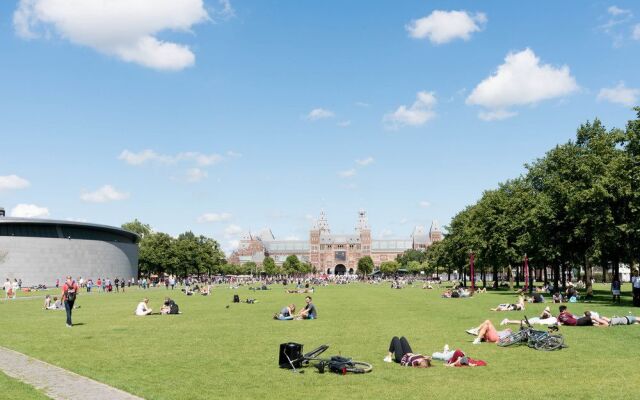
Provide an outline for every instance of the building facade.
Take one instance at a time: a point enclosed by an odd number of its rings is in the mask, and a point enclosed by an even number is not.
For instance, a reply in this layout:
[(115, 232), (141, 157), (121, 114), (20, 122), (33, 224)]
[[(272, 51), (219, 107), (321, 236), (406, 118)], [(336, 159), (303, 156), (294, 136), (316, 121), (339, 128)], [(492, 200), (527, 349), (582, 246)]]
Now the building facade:
[(95, 281), (99, 278), (119, 278), (130, 279), (138, 276), (138, 236), (134, 233), (115, 227), (85, 223), (39, 219), (5, 217), (0, 214), (0, 279), (22, 279), (24, 286), (43, 284), (51, 286), (59, 279), (61, 283), (68, 274), (75, 279), (79, 277), (91, 278)]
[(438, 225), (437, 221), (433, 221), (428, 232), (423, 226), (416, 226), (411, 236), (405, 239), (373, 239), (365, 211), (361, 210), (358, 214), (358, 219), (354, 232), (350, 234), (335, 234), (331, 232), (326, 216), (323, 211), (310, 230), (308, 240), (277, 240), (269, 229), (257, 234), (248, 233), (242, 236), (238, 249), (228, 258), (231, 263), (241, 264), (247, 262), (254, 262), (260, 265), (266, 256), (271, 256), (277, 264), (281, 265), (289, 255), (296, 255), (301, 261), (310, 263), (317, 271), (328, 274), (353, 274), (357, 269), (358, 260), (365, 256), (370, 256), (377, 268), (382, 262), (395, 260), (396, 256), (409, 249), (424, 250), (433, 243), (442, 240), (443, 235)]

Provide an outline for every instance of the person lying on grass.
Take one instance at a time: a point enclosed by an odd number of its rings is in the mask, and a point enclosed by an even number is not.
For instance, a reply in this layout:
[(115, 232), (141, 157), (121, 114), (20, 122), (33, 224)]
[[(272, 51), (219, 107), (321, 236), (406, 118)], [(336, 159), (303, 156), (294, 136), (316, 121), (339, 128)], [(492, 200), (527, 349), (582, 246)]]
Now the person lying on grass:
[(458, 349), (453, 353), (451, 358), (443, 366), (450, 367), (466, 367), (487, 366), (486, 362), (482, 360), (476, 360), (466, 356), (462, 350)]
[(500, 304), (495, 308), (489, 309), (492, 311), (524, 311), (525, 309), (525, 305), (524, 296), (519, 296), (518, 303), (514, 304)]
[[(558, 322), (557, 318), (552, 316), (551, 312), (549, 307), (546, 307), (539, 317), (535, 317), (528, 319), (530, 324), (549, 325), (554, 325)], [(526, 322), (523, 320), (510, 320), (506, 318), (500, 323), (500, 325), (513, 324), (522, 324)]]
[(474, 339), (473, 344), (479, 344), (483, 341), (491, 343), (497, 343), (500, 339), (505, 337), (509, 335), (512, 331), (508, 329), (502, 331), (498, 331), (490, 320), (485, 320), (482, 324), (477, 327), (469, 329), (466, 332), (477, 337)]
[(280, 312), (281, 313), (276, 313), (273, 318), (277, 320), (293, 320), (294, 318), (295, 311), (296, 307), (294, 303), (284, 307)]
[(568, 311), (567, 306), (561, 305), (559, 308), (560, 313), (557, 318), (559, 323), (562, 325), (573, 326), (607, 326), (609, 325), (607, 320), (600, 317), (592, 315), (590, 311), (585, 311), (584, 316), (578, 318), (572, 314)]
[(300, 311), (299, 316), (300, 319), (316, 319), (317, 317), (317, 311), (315, 306), (312, 302), (312, 298), (310, 296), (306, 296), (305, 299), (306, 304), (304, 308)]
[(179, 314), (179, 308), (175, 301), (169, 298), (170, 297), (165, 297), (165, 299), (160, 311), (162, 315), (165, 315), (172, 314), (170, 315)]
[(388, 355), (384, 358), (384, 362), (394, 362), (398, 363), (402, 366), (422, 368), (426, 368), (431, 367), (431, 357), (413, 353), (412, 349), (407, 340), (404, 336), (400, 338), (396, 336), (392, 338), (389, 346)]
[(616, 316), (612, 317), (609, 321), (609, 326), (626, 325), (640, 324), (640, 319), (638, 319), (638, 317), (632, 315), (629, 315), (621, 317)]
[(151, 314), (152, 310), (148, 306), (149, 300), (148, 298), (144, 298), (138, 305), (135, 312), (135, 315), (140, 316), (145, 316)]

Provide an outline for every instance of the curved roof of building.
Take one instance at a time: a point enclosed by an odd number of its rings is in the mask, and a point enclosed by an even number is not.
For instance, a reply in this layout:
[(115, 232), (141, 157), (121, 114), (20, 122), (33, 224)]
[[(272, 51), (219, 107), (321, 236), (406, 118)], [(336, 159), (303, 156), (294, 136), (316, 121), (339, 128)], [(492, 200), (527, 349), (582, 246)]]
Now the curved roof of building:
[(63, 220), (29, 218), (13, 217), (0, 217), (0, 224), (33, 225), (49, 225), (65, 227), (83, 228), (87, 230), (100, 231), (112, 233), (117, 235), (121, 235), (126, 237), (134, 243), (138, 242), (140, 238), (136, 233), (117, 227), (106, 225), (82, 222)]

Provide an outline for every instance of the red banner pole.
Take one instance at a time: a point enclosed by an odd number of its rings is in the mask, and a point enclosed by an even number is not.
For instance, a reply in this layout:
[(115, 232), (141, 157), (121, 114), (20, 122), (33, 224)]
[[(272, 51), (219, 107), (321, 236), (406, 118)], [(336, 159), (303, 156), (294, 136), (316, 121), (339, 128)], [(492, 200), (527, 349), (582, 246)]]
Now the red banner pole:
[(475, 290), (475, 278), (474, 259), (474, 255), (472, 252), (470, 255), (470, 266), (471, 282), (472, 290)]
[(529, 275), (528, 258), (526, 254), (525, 253), (524, 264), (524, 270), (525, 282), (524, 291), (527, 291), (529, 286)]

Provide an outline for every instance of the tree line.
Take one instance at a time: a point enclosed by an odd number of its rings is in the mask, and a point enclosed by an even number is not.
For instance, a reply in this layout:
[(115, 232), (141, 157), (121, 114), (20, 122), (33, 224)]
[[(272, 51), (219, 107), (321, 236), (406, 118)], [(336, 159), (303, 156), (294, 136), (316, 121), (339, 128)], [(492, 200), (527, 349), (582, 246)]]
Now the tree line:
[(580, 125), (575, 138), (548, 151), (543, 157), (525, 165), (525, 174), (502, 183), (495, 189), (485, 191), (480, 199), (454, 216), (443, 240), (431, 246), (425, 254), (428, 260), (444, 268), (450, 274), (452, 270), (469, 272), (470, 253), (474, 253), (476, 270), (486, 286), (486, 272), (492, 272), (494, 286), (498, 286), (498, 276), (504, 267), (509, 274), (511, 267), (517, 268), (516, 280), (522, 279), (522, 260), (527, 256), (532, 278), (554, 282), (554, 287), (565, 286), (567, 275), (576, 270), (589, 288), (594, 272), (594, 266), (601, 269), (603, 281), (608, 277), (619, 279), (619, 265), (623, 263), (634, 266), (640, 253), (640, 107), (636, 107), (636, 119), (627, 122), (625, 129), (606, 129), (599, 119)]

